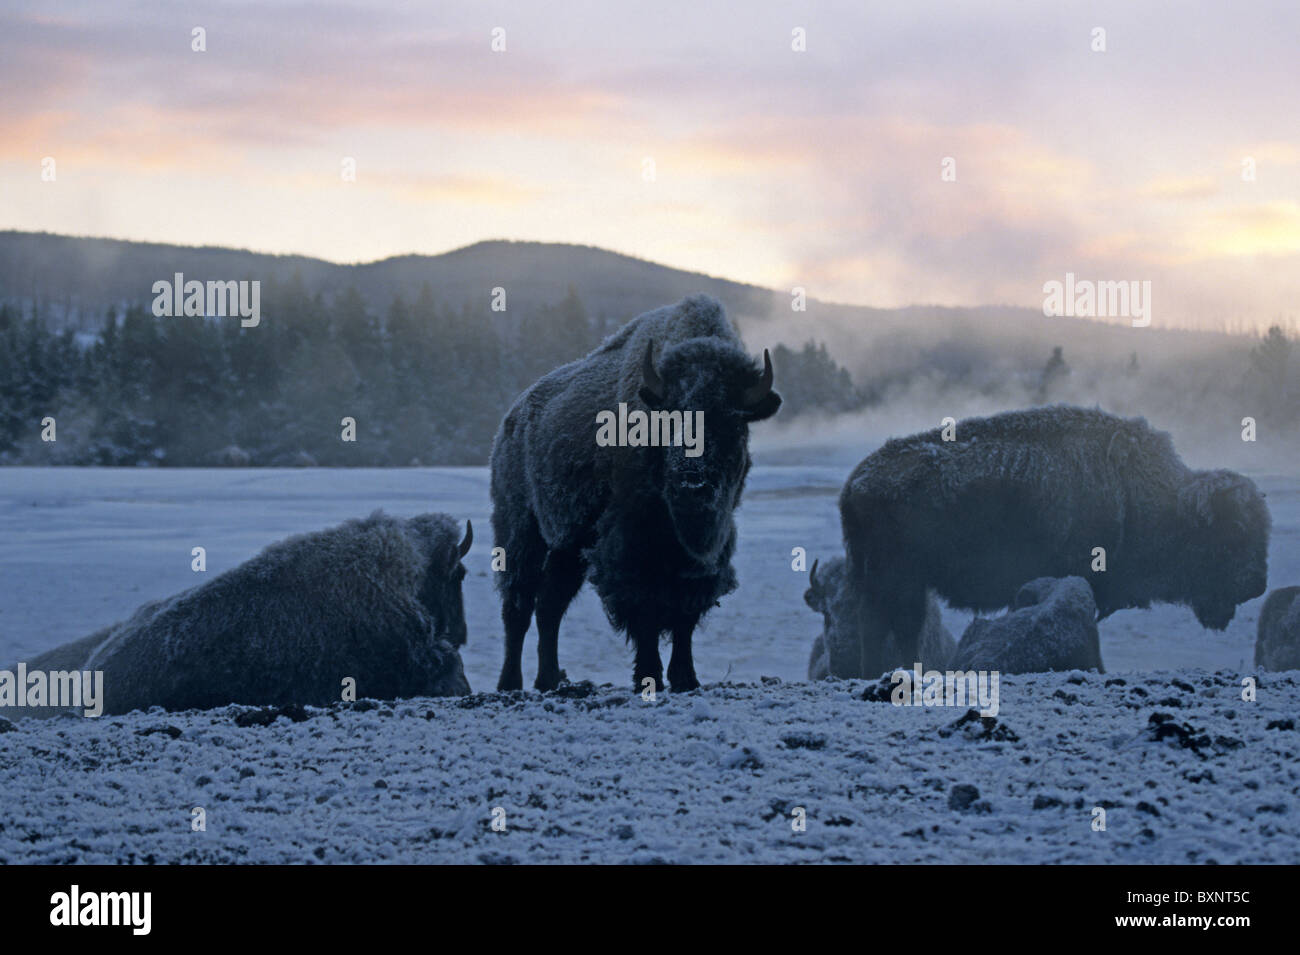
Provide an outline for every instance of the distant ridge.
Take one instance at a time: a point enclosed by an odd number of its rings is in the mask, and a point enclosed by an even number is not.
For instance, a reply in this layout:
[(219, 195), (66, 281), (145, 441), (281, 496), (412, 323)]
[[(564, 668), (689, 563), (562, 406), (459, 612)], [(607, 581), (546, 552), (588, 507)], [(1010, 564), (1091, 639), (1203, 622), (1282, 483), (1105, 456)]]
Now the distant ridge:
[(488, 299), (494, 287), (506, 287), (509, 303), (528, 307), (553, 304), (563, 298), (570, 284), (577, 289), (588, 309), (602, 318), (625, 319), (688, 294), (714, 294), (734, 315), (767, 316), (776, 305), (777, 293), (759, 287), (677, 269), (590, 246), (490, 239), (437, 255), (402, 255), (362, 264), (340, 264), (301, 255), (280, 255), (209, 246), (190, 246), (0, 230), (0, 300), (29, 304), (40, 300), (66, 323), (87, 328), (98, 327), (107, 308), (152, 301), (151, 284), (179, 272), (196, 279), (252, 279), (288, 281), (297, 271), (308, 288), (330, 295), (354, 287), (372, 308), (385, 309), (397, 293), (413, 300), (427, 282), (437, 299), (452, 305)]
[(354, 287), (373, 312), (383, 314), (398, 293), (411, 302), (427, 282), (436, 300), (451, 307), (489, 301), (494, 287), (506, 288), (509, 312), (499, 317), (504, 325), (561, 300), (572, 285), (590, 316), (608, 330), (641, 313), (691, 294), (706, 293), (720, 300), (753, 346), (823, 339), (835, 347), (854, 351), (928, 329), (927, 339), (1003, 339), (1002, 349), (1036, 354), (1050, 344), (1107, 351), (1144, 347), (1157, 339), (1220, 341), (1224, 333), (1150, 328), (1137, 340), (1128, 326), (1075, 318), (1044, 318), (1040, 309), (1000, 305), (957, 307), (917, 305), (891, 309), (827, 303), (808, 296), (806, 312), (792, 311), (790, 293), (675, 268), (588, 245), (489, 239), (436, 255), (406, 254), (366, 263), (342, 264), (302, 255), (267, 253), (213, 246), (193, 246), (10, 230), (0, 231), (0, 301), (29, 307), (39, 302), (51, 325), (96, 332), (109, 308), (152, 302), (152, 283), (179, 272), (196, 279), (288, 281), (297, 273), (309, 291), (330, 297)]

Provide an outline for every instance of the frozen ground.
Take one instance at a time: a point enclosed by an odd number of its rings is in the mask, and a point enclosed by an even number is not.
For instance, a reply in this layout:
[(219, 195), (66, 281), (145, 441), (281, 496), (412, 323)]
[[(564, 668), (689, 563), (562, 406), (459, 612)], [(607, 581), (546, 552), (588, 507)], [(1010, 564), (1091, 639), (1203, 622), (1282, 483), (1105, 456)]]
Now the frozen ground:
[[(1257, 703), (1242, 703), (1237, 673), (1164, 672), (1118, 677), (1046, 674), (1004, 680), (1001, 713), (989, 728), (976, 722), (948, 733), (964, 709), (898, 707), (861, 698), (867, 682), (720, 684), (648, 703), (620, 688), (570, 687), (568, 695), (477, 696), (314, 712), (301, 721), (239, 727), (236, 710), (24, 721), (0, 736), (0, 862), (590, 862), (1295, 863), (1300, 860), (1299, 674), (1264, 675)], [(206, 832), (191, 831), (193, 808), (206, 813)], [(1105, 809), (1105, 832), (1092, 829), (1097, 807)], [(805, 832), (792, 827), (798, 807), (806, 813)], [(1159, 740), (1152, 716), (1169, 715)]]
[[(1299, 862), (1300, 849), (1300, 673), (1263, 675), (1257, 702), (1242, 701), (1239, 681), (1250, 671), (1258, 600), (1243, 606), (1226, 633), (1205, 632), (1182, 607), (1122, 612), (1100, 626), (1107, 675), (1004, 677), (997, 726), (989, 739), (946, 730), (965, 710), (904, 708), (861, 698), (867, 683), (802, 684), (810, 644), (821, 622), (801, 601), (807, 575), (790, 570), (791, 547), (819, 557), (839, 549), (835, 499), (845, 468), (757, 467), (740, 515), (739, 591), (723, 601), (695, 643), (703, 690), (646, 703), (629, 693), (630, 656), (585, 591), (566, 618), (559, 654), (571, 678), (613, 685), (544, 698), (535, 693), (311, 711), (309, 719), (240, 727), (236, 711), (0, 723), (0, 863), (79, 861), (444, 861)], [(490, 577), (485, 470), (0, 470), (0, 666), (25, 658), (126, 616), (139, 604), (194, 585), (189, 549), (205, 546), (211, 576), (288, 534), (321, 528), (380, 507), (400, 516), (436, 509), (472, 519), (479, 530), (465, 587), (470, 636), (464, 664), (474, 690), (492, 690), (500, 660), (500, 631)], [(1300, 583), (1300, 493), (1296, 479), (1259, 476), (1274, 517), (1269, 587)], [(190, 831), (191, 809), (207, 811), (207, 832)], [(807, 831), (792, 831), (790, 809), (806, 809)], [(1107, 831), (1092, 831), (1094, 806), (1107, 809)], [(505, 832), (490, 828), (493, 808), (505, 810)], [(949, 612), (948, 625), (958, 637), (968, 617)]]
[[(477, 531), (464, 590), (470, 641), (463, 654), (467, 676), (475, 691), (494, 689), (501, 658), (499, 607), (490, 581), (490, 511), (486, 469), (133, 470), (1, 468), (0, 487), (0, 666), (6, 666), (128, 616), (139, 604), (175, 593), (201, 581), (190, 569), (192, 547), (206, 547), (209, 577), (246, 560), (266, 545), (289, 534), (317, 530), (380, 507), (401, 517), (435, 509), (473, 520)], [(756, 467), (738, 515), (740, 538), (736, 562), (741, 586), (706, 621), (694, 644), (697, 669), (702, 682), (755, 681), (767, 674), (789, 681), (805, 678), (808, 652), (821, 621), (802, 601), (807, 575), (791, 571), (791, 549), (804, 546), (810, 559), (840, 551), (836, 498), (847, 467)], [(1119, 612), (1100, 625), (1103, 659), (1110, 672), (1170, 667), (1250, 668), (1256, 622), (1262, 598), (1243, 605), (1225, 633), (1203, 630), (1185, 607)], [(571, 679), (630, 684), (630, 652), (608, 627), (595, 595), (586, 587), (570, 609), (561, 632), (560, 659)], [(1255, 475), (1268, 497), (1274, 523), (1270, 560), (1270, 588), (1300, 583), (1300, 479)], [(947, 611), (947, 625), (958, 638), (970, 615)], [(535, 660), (531, 635), (525, 657), (525, 683), (531, 685)]]

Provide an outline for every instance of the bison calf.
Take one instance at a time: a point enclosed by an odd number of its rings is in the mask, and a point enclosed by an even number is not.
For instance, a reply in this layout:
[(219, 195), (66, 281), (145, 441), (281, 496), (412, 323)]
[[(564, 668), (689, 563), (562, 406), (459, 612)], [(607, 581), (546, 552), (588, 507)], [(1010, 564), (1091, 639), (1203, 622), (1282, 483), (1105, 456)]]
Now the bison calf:
[(460, 695), (469, 693), (457, 648), (467, 641), (461, 587), (466, 568), (460, 562), (473, 540), (468, 522), (463, 540), (452, 517), (430, 513), (403, 521), (378, 512), (321, 532), (298, 535), (272, 545), (247, 562), (179, 595), (144, 605), (131, 618), (28, 661), (27, 670), (103, 670), (104, 713), (116, 714), (157, 705), (172, 710), (239, 704), (327, 704), (341, 699), (344, 678), (354, 678), (357, 695), (378, 698)]
[(927, 591), (933, 589), (955, 607), (986, 612), (1011, 605), (1021, 585), (1036, 578), (1079, 576), (1090, 582), (1101, 618), (1120, 609), (1164, 602), (1189, 605), (1203, 626), (1221, 630), (1232, 620), (1236, 606), (1265, 592), (1270, 518), (1262, 495), (1250, 479), (1226, 470), (1191, 470), (1178, 458), (1168, 434), (1152, 429), (1144, 419), (1126, 419), (1098, 410), (1053, 406), (962, 421), (946, 441), (944, 428), (890, 441), (857, 465), (841, 494), (841, 517), (851, 576), (878, 601), (899, 638), (914, 647), (925, 616)]

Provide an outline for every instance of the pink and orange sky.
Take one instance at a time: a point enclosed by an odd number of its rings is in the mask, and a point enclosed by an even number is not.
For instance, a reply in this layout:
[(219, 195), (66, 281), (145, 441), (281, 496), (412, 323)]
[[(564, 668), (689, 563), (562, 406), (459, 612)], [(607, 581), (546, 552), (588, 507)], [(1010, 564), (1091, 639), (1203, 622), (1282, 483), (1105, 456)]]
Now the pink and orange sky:
[[(804, 286), (813, 298), (875, 305), (1003, 303), (1041, 307), (1043, 283), (1074, 271), (1080, 278), (1152, 280), (1154, 325), (1263, 324), (1300, 313), (1300, 7), (1292, 2), (786, 3), (368, 2), (5, 2), (0, 10), (0, 227), (302, 253), (344, 262), (444, 251), (490, 237), (593, 244), (668, 264), (772, 287)], [(191, 51), (192, 28), (205, 29), (207, 52)], [(356, 158), (357, 182), (341, 178), (343, 157)], [(55, 158), (56, 181), (41, 181), (43, 158)], [(955, 159), (956, 182), (940, 179), (943, 158)], [(1106, 52), (1092, 51), (1094, 27), (1106, 29)], [(794, 28), (806, 30), (806, 52), (791, 50)], [(505, 52), (490, 48), (496, 27), (505, 29)], [(1254, 159), (1255, 181), (1242, 180), (1245, 159)]]

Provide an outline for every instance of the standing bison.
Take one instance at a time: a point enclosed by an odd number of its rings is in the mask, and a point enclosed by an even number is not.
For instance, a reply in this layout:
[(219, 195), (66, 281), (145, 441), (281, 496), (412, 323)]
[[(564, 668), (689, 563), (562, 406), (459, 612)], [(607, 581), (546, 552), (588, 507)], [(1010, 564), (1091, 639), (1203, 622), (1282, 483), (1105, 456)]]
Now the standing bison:
[(469, 694), (457, 648), (467, 641), (461, 587), (465, 571), (461, 561), (473, 539), (468, 521), (463, 540), (451, 516), (429, 513), (405, 521), (376, 512), (369, 517), (275, 543), (245, 563), (178, 595), (142, 606), (130, 618), (28, 661), (28, 671), (103, 671), (104, 713), (118, 714), (157, 705), (172, 711), (232, 704), (327, 704), (341, 699), (344, 678), (354, 679), (357, 694), (379, 699)]
[[(1265, 592), (1270, 519), (1263, 497), (1251, 480), (1227, 470), (1194, 471), (1182, 464), (1167, 433), (1154, 430), (1142, 419), (1125, 419), (1097, 410), (1054, 405), (957, 423), (954, 440), (944, 441), (942, 429), (891, 441), (856, 466), (841, 494), (842, 526), (852, 578), (882, 606), (895, 631), (915, 644), (925, 616), (927, 590), (932, 587), (953, 606), (986, 612), (1012, 604), (1021, 585), (1035, 578), (1081, 576), (1091, 584), (1101, 618), (1119, 609), (1161, 602), (1189, 604), (1203, 626), (1222, 630), (1234, 616), (1236, 606)], [(1092, 569), (1103, 547), (1105, 571)]]
[[(505, 551), (505, 569), (498, 574), (506, 650), (498, 690), (522, 688), (521, 655), (531, 617), (536, 613), (538, 637), (537, 689), (553, 689), (562, 678), (557, 652), (559, 623), (567, 607), (587, 577), (596, 588), (610, 622), (635, 645), (634, 680), (639, 689), (646, 677), (664, 685), (658, 643), (663, 632), (673, 635), (668, 677), (675, 690), (698, 687), (691, 652), (692, 633), (702, 616), (737, 585), (731, 560), (737, 537), (733, 516), (749, 468), (748, 425), (773, 415), (781, 404), (766, 351), (761, 371), (746, 352), (718, 302), (702, 295), (635, 317), (588, 356), (550, 372), (522, 394), (507, 413), (496, 436), (490, 462), (495, 543)], [(623, 447), (597, 440), (599, 423), (617, 414), (620, 421), (653, 412), (649, 427), (656, 446), (636, 446), (631, 434)], [(693, 447), (681, 440), (683, 426), (699, 421)]]

